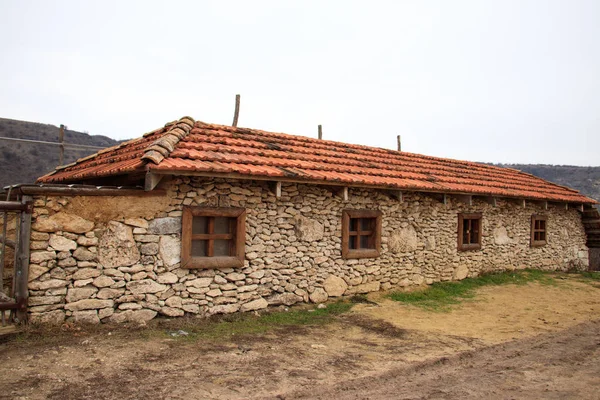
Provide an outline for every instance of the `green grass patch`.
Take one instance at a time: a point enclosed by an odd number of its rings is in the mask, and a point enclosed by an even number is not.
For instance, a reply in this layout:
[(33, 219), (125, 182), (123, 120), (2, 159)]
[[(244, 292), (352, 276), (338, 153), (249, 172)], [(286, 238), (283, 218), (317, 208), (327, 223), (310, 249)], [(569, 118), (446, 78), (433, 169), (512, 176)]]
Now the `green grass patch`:
[(180, 320), (171, 320), (158, 323), (155, 329), (146, 332), (147, 337), (157, 336), (155, 334), (170, 336), (174, 332), (181, 330), (185, 331), (188, 335), (175, 335), (175, 337), (187, 340), (207, 339), (212, 340), (226, 340), (238, 336), (263, 334), (274, 330), (294, 327), (323, 325), (332, 321), (336, 316), (349, 311), (353, 304), (346, 302), (329, 303), (324, 309), (294, 309), (287, 311), (268, 312), (261, 315), (235, 313), (206, 320), (195, 319), (184, 322)]
[(434, 283), (423, 290), (408, 292), (393, 292), (387, 296), (393, 300), (410, 304), (433, 311), (449, 311), (452, 305), (458, 304), (465, 300), (474, 298), (476, 289), (485, 286), (494, 286), (511, 284), (522, 285), (532, 282), (536, 282), (544, 284), (553, 285), (557, 283), (550, 273), (538, 270), (519, 270), (521, 271), (508, 272), (483, 275), (475, 278), (469, 278), (459, 281)]
[(577, 273), (580, 277), (581, 278), (586, 281), (600, 281), (600, 271), (582, 271), (584, 272), (579, 272)]

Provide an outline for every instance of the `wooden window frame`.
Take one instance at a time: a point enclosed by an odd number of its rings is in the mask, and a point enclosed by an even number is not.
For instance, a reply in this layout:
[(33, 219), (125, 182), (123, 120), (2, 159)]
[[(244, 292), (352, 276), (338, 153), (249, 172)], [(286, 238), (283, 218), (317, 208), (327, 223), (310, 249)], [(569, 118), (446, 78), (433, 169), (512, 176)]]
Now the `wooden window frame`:
[[(547, 226), (547, 216), (533, 214), (531, 217), (531, 230), (530, 247), (542, 247), (546, 245), (548, 237)], [(544, 240), (535, 240), (535, 233), (539, 232), (544, 232)], [(544, 229), (535, 229), (536, 221), (544, 221)]]
[[(181, 267), (189, 269), (232, 268), (240, 268), (244, 266), (245, 252), (245, 234), (246, 208), (221, 208), (199, 207), (187, 206), (183, 208), (182, 223), (181, 250)], [(233, 240), (234, 250), (234, 256), (192, 257), (192, 239), (201, 240), (205, 238), (208, 240), (217, 240), (222, 239)], [(236, 218), (235, 228), (231, 234), (193, 234), (192, 229), (193, 217), (217, 217)], [(230, 239), (229, 236), (234, 236)]]
[[(482, 247), (482, 232), (483, 228), (482, 223), (482, 213), (458, 213), (458, 250), (463, 251), (480, 250)], [(465, 220), (479, 220), (479, 226), (477, 238), (477, 243), (463, 243), (463, 231), (465, 223)]]
[[(376, 258), (380, 256), (381, 242), (382, 218), (382, 212), (375, 210), (343, 210), (342, 215), (342, 257), (345, 259), (372, 258)], [(372, 241), (373, 241), (374, 248), (364, 249), (349, 249), (350, 237), (357, 234), (354, 232), (350, 232), (350, 220), (355, 218), (371, 218), (375, 219), (375, 224)], [(357, 235), (360, 235), (360, 227)]]

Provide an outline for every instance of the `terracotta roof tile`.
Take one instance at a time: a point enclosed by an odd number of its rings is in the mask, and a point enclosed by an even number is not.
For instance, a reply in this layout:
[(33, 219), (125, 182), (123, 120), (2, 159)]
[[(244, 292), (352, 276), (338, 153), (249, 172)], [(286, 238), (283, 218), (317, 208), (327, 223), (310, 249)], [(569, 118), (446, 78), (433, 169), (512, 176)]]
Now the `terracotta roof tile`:
[(330, 183), (452, 193), (462, 193), (580, 203), (595, 203), (595, 201), (580, 194), (575, 190), (554, 184), (516, 170), (475, 163), (337, 142), (251, 129), (209, 124), (185, 117), (136, 139), (101, 151), (40, 178), (37, 182), (76, 182), (99, 177), (107, 177), (149, 171), (160, 173), (197, 173), (246, 178), (274, 178), (322, 183)]

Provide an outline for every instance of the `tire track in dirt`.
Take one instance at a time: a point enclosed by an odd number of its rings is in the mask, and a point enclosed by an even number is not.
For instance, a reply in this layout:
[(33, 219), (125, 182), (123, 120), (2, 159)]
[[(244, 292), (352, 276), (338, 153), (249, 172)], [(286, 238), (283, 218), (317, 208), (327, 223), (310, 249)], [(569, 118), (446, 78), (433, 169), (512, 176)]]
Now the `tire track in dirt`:
[(391, 370), (379, 376), (362, 378), (336, 384), (316, 387), (309, 390), (279, 394), (276, 399), (444, 399), (452, 398), (471, 399), (562, 399), (567, 398), (600, 399), (600, 319), (580, 324), (565, 330), (460, 353), (454, 356), (434, 359)]

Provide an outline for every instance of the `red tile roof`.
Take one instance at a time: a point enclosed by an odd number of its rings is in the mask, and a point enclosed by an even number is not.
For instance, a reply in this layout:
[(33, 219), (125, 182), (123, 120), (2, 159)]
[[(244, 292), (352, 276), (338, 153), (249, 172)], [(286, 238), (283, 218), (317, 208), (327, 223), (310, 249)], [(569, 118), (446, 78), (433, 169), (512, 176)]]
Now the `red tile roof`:
[(245, 178), (303, 181), (315, 183), (363, 186), (431, 192), (458, 193), (577, 203), (597, 203), (575, 190), (554, 184), (520, 171), (471, 162), (432, 157), (416, 154), (258, 130), (205, 123), (184, 117), (144, 136), (104, 150), (55, 171), (38, 179), (42, 183), (60, 183), (79, 182), (97, 178), (147, 172), (174, 174), (183, 173)]

